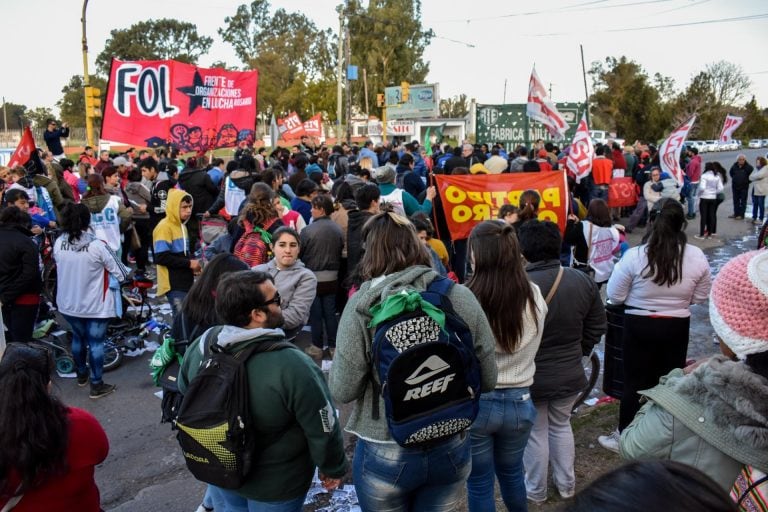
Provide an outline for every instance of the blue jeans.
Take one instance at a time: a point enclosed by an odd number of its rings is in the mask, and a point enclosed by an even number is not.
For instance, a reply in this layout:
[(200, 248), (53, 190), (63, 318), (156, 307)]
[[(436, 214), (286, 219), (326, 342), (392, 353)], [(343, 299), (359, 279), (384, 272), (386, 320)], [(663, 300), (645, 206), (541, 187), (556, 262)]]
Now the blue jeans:
[(479, 414), (471, 428), (472, 456), (472, 470), (467, 483), (469, 512), (495, 512), (494, 483), (494, 474), (498, 479), (503, 501), (509, 511), (527, 511), (527, 499), (524, 478), (523, 458), (526, 445), (537, 414), (528, 388), (503, 388), (481, 395)]
[(469, 435), (464, 432), (446, 441), (427, 448), (405, 448), (393, 443), (377, 443), (358, 439), (353, 462), (353, 477), (360, 507), (363, 512), (450, 512), (456, 509), (460, 499), (461, 489), (469, 473), (471, 464)]
[(210, 485), (209, 485), (206, 493), (212, 500), (213, 507), (216, 512), (301, 512), (306, 495), (286, 501), (278, 502), (264, 502), (247, 499), (239, 495), (234, 491)]
[(699, 188), (699, 182), (691, 182), (686, 196), (687, 210), (687, 215), (691, 216), (695, 215), (696, 211), (698, 190)]
[(758, 220), (758, 218), (761, 222), (764, 218), (765, 210), (765, 196), (761, 196), (752, 194), (752, 216), (753, 220)]
[(329, 347), (335, 348), (338, 325), (335, 306), (336, 298), (336, 293), (316, 295), (310, 309), (309, 321), (311, 329), (311, 341), (316, 347), (323, 348), (323, 326), (325, 326), (325, 331)]
[(182, 309), (182, 303), (188, 292), (184, 291), (175, 291), (171, 290), (166, 293), (166, 297), (170, 305), (172, 310), (172, 314), (174, 318), (179, 315)]
[(77, 373), (81, 375), (88, 375), (88, 366), (86, 366), (86, 343), (88, 351), (88, 362), (90, 366), (90, 378), (92, 384), (98, 384), (102, 382), (104, 355), (104, 343), (109, 319), (90, 319), (63, 315), (66, 321), (70, 324), (72, 331), (72, 353)]
[(608, 200), (608, 185), (601, 185), (591, 184), (589, 190), (589, 200), (590, 202), (595, 199), (603, 199), (607, 204)]

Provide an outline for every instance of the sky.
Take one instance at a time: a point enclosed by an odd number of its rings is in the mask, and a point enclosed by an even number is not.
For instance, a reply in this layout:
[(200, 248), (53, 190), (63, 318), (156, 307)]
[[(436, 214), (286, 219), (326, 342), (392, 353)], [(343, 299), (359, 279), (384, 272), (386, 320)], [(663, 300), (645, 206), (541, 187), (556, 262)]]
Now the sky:
[[(526, 102), (528, 81), (533, 65), (555, 101), (585, 101), (580, 49), (582, 45), (587, 71), (592, 62), (623, 55), (641, 65), (650, 77), (657, 73), (673, 78), (677, 90), (683, 90), (696, 74), (712, 63), (725, 59), (740, 66), (752, 82), (751, 90), (760, 106), (768, 108), (768, 2), (761, 0), (557, 0), (526, 2), (513, 0), (422, 0), (422, 23), (437, 35), (424, 54), (430, 66), (428, 82), (438, 83), (441, 98), (464, 94), (483, 104), (520, 103)], [(0, 47), (4, 48), (0, 96), (9, 102), (54, 108), (70, 76), (83, 73), (81, 46), (81, 0), (0, 0), (4, 22), (0, 37)], [(95, 72), (95, 57), (102, 51), (112, 29), (121, 29), (146, 19), (172, 18), (195, 23), (200, 34), (214, 37), (213, 47), (198, 63), (203, 67), (220, 60), (241, 66), (232, 48), (221, 40), (216, 31), (244, 0), (89, 0), (87, 12), (87, 33), (89, 49), (89, 71)], [(272, 0), (272, 6), (306, 14), (320, 27), (339, 28), (335, 8), (341, 0)], [(590, 93), (593, 87), (589, 75), (587, 81)]]

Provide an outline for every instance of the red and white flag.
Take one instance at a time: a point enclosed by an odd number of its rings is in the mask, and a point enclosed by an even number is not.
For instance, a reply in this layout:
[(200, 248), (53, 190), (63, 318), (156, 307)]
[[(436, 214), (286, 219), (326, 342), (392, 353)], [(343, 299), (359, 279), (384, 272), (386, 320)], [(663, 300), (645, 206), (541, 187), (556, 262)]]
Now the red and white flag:
[(278, 120), (278, 128), (283, 139), (285, 140), (298, 138), (305, 134), (304, 125), (296, 112), (295, 111), (290, 113), (287, 117)]
[(733, 133), (744, 121), (743, 117), (735, 116), (728, 114), (726, 117), (724, 125), (719, 138), (719, 142), (731, 142)]
[(578, 125), (574, 137), (566, 162), (566, 168), (575, 176), (577, 184), (585, 177), (591, 173), (592, 167), (592, 161), (594, 157), (594, 149), (587, 122), (585, 113)]
[(305, 134), (311, 137), (322, 137), (322, 126), (321, 124), (322, 118), (320, 113), (319, 113), (303, 123), (304, 129)]
[(22, 137), (19, 144), (7, 164), (9, 168), (13, 168), (17, 166), (25, 166), (29, 161), (36, 149), (35, 141), (29, 126), (27, 126), (24, 130)]
[(688, 134), (696, 119), (696, 113), (685, 122), (672, 132), (668, 138), (662, 143), (659, 151), (661, 168), (676, 180), (678, 184), (682, 185), (683, 181), (683, 170), (680, 164), (680, 154)]
[(546, 127), (553, 139), (557, 140), (562, 139), (569, 126), (563, 117), (557, 110), (554, 104), (548, 97), (544, 86), (537, 74), (534, 67), (532, 71), (529, 83), (529, 88), (527, 108), (527, 115), (532, 119), (540, 122)]

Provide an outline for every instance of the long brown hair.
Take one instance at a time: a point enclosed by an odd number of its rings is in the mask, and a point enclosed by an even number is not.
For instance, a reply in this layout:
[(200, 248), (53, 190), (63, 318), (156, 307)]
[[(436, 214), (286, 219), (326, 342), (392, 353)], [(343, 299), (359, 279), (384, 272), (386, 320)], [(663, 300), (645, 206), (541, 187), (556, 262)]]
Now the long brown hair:
[(400, 271), (416, 265), (431, 266), (431, 259), (424, 244), (419, 240), (418, 235), (412, 223), (406, 218), (391, 212), (385, 212), (373, 216), (365, 224), (362, 231), (362, 241), (365, 248), (365, 252), (359, 264), (359, 274), (363, 281)]
[(87, 199), (91, 197), (106, 195), (110, 195), (105, 186), (104, 178), (99, 174), (92, 174), (87, 177), (87, 190), (81, 199)]
[(648, 263), (643, 270), (641, 277), (648, 279), (659, 286), (671, 286), (683, 280), (683, 259), (687, 238), (684, 230), (687, 225), (683, 208), (680, 202), (670, 198), (664, 198), (656, 203), (650, 214), (652, 223), (646, 249)]
[(272, 202), (275, 196), (275, 194), (271, 187), (267, 183), (258, 182), (252, 186), (245, 205), (238, 220), (241, 226), (244, 225), (244, 221), (247, 220), (252, 224), (256, 226), (262, 226), (267, 220), (278, 217), (277, 212)]
[(474, 293), (486, 314), (499, 346), (506, 352), (511, 353), (516, 349), (523, 333), (525, 311), (528, 307), (538, 325), (538, 315), (533, 288), (524, 269), (521, 250), (514, 229), (511, 225), (495, 220), (481, 222), (473, 229), (469, 237), (468, 246), (473, 262), (474, 272), (467, 284), (468, 288)]

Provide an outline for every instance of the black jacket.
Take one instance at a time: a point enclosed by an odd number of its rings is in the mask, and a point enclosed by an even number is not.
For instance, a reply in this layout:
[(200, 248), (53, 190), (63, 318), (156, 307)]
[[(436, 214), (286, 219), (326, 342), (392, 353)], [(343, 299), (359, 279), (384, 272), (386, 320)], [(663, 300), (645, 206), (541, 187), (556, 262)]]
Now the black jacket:
[(193, 215), (206, 212), (214, 202), (219, 194), (219, 188), (215, 186), (210, 177), (204, 169), (192, 169), (186, 168), (179, 174), (178, 181), (179, 185), (182, 189), (193, 197)]
[(740, 167), (736, 161), (732, 166), (729, 172), (730, 176), (732, 179), (732, 185), (733, 189), (747, 189), (750, 183), (749, 176), (754, 169), (748, 162), (745, 162), (743, 166)]
[[(533, 401), (547, 401), (574, 395), (586, 385), (586, 378), (581, 361), (582, 355), (587, 355), (606, 331), (606, 314), (597, 286), (591, 278), (579, 270), (564, 267), (560, 284), (550, 303), (544, 326), (542, 340), (535, 359), (536, 370), (533, 384), (530, 388)], [(543, 295), (547, 296), (553, 285), (560, 267), (560, 261), (556, 259), (527, 264), (526, 269), (530, 280), (538, 285)]]
[(12, 304), (20, 295), (30, 293), (39, 294), (42, 286), (40, 271), (38, 264), (39, 258), (39, 253), (37, 245), (31, 238), (31, 232), (21, 226), (5, 225), (0, 225), (0, 301), (4, 304)]
[(348, 212), (347, 241), (347, 269), (348, 275), (352, 275), (363, 256), (364, 252), (362, 245), (362, 229), (364, 225), (374, 214), (368, 211), (363, 211), (355, 209)]
[(454, 169), (458, 167), (466, 167), (468, 170), (467, 160), (460, 156), (455, 155), (445, 161), (444, 168), (444, 174), (451, 174)]

